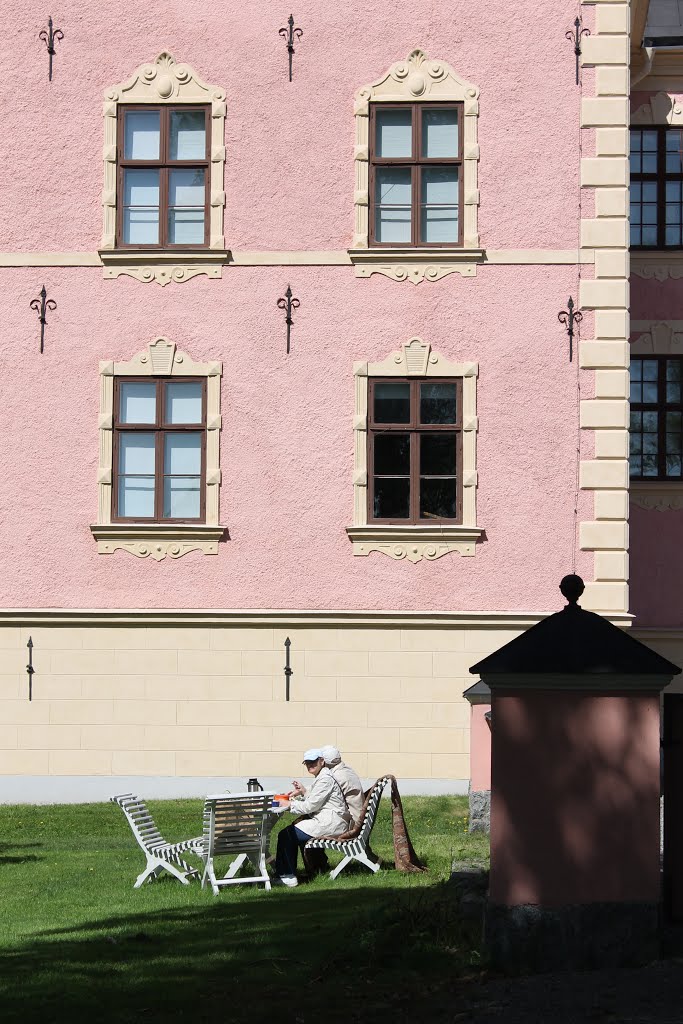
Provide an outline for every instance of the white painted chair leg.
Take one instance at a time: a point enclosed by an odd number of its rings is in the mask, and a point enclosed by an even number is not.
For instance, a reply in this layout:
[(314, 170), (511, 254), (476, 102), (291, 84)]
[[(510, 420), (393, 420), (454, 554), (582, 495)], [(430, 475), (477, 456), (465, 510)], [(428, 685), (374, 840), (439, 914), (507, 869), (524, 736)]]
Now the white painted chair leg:
[(271, 883), (269, 875), (267, 870), (265, 854), (262, 854), (259, 860), (259, 866), (260, 872), (263, 878), (265, 891), (271, 891)]
[(148, 861), (146, 867), (141, 873), (134, 884), (134, 888), (138, 888), (142, 886), (147, 879), (151, 877), (155, 877), (159, 872), (159, 865), (152, 861)]
[(162, 867), (179, 880), (182, 884), (187, 885), (191, 884), (184, 871), (179, 870), (173, 863), (164, 861)]
[(356, 858), (359, 862), (367, 867), (374, 873), (379, 872), (380, 865), (371, 861), (364, 852), (356, 856)]
[(233, 878), (242, 867), (246, 860), (248, 859), (246, 854), (240, 854), (235, 859), (230, 866), (228, 871), (224, 877), (227, 879)]
[(342, 860), (337, 866), (330, 874), (330, 879), (334, 880), (346, 866), (350, 863), (353, 858), (347, 855)]

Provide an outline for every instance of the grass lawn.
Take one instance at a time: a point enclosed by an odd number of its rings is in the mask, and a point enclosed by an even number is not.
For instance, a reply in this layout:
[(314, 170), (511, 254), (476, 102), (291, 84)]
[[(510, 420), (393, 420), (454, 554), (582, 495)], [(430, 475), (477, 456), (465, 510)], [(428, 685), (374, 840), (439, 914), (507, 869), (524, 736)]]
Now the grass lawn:
[[(393, 867), (389, 800), (383, 799), (371, 844), (388, 866), (373, 876), (365, 869), (347, 869), (334, 883), (326, 876), (292, 890), (273, 889), (269, 894), (253, 886), (224, 888), (217, 898), (196, 882), (186, 888), (170, 877), (133, 890), (132, 885), (145, 863), (120, 809), (111, 804), (50, 806), (0, 806), (0, 1021), (70, 1022), (263, 1021), (334, 1021), (433, 1020), (446, 1013), (448, 989), (462, 976), (479, 973), (478, 929), (461, 922), (447, 881), (452, 860), (484, 864), (488, 857), (488, 838), (466, 833), (467, 799), (455, 797), (406, 797), (403, 802), (413, 844), (430, 871), (423, 875), (397, 873)], [(173, 841), (201, 832), (201, 800), (151, 802), (150, 807), (164, 836)]]

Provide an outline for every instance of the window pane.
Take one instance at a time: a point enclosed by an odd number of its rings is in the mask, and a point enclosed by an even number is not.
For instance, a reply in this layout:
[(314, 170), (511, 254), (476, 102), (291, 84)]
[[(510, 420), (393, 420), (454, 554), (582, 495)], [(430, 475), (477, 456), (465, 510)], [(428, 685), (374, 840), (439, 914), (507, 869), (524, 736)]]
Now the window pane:
[(200, 210), (169, 210), (168, 233), (169, 243), (178, 245), (203, 244), (205, 237), (205, 222), (204, 209)]
[(389, 433), (374, 436), (374, 473), (397, 476), (410, 474), (410, 435), (406, 433)]
[(384, 158), (399, 158), (412, 156), (412, 112), (410, 108), (403, 109), (376, 109), (376, 156)]
[(665, 136), (666, 144), (666, 173), (679, 173), (683, 172), (683, 133), (678, 129), (668, 129)]
[(205, 235), (205, 173), (203, 169), (184, 169), (182, 170), (172, 170), (169, 175), (169, 220), (168, 224), (169, 244), (203, 244)]
[(120, 404), (119, 419), (122, 424), (156, 423), (156, 384), (152, 382), (120, 382)]
[(420, 229), (421, 241), (443, 243), (458, 241), (458, 168), (432, 167), (424, 167), (421, 172), (421, 222)]
[(154, 477), (135, 476), (131, 477), (120, 476), (118, 483), (118, 516), (138, 519), (147, 518), (153, 518), (155, 513), (154, 507), (155, 485)]
[(421, 383), (420, 388), (420, 422), (424, 424), (450, 424), (456, 422), (457, 408), (457, 386), (453, 383)]
[(173, 111), (170, 115), (170, 160), (205, 159), (206, 153), (205, 117), (204, 111)]
[(165, 415), (167, 423), (178, 424), (194, 424), (202, 422), (202, 386), (201, 382), (166, 383), (166, 402)]
[(456, 433), (445, 433), (421, 434), (420, 439), (420, 476), (426, 476), (450, 475), (456, 473)]
[(125, 113), (124, 134), (124, 158), (136, 160), (158, 160), (160, 156), (160, 111), (129, 111)]
[(119, 434), (119, 473), (123, 475), (130, 474), (153, 475), (155, 471), (155, 434), (150, 432), (127, 432)]
[(411, 170), (407, 168), (377, 167), (375, 186), (375, 235), (378, 242), (411, 242)]
[(378, 423), (410, 423), (410, 386), (408, 382), (377, 382), (374, 386), (374, 421)]
[(422, 155), (427, 158), (458, 158), (458, 109), (427, 109), (422, 111)]
[(185, 433), (169, 433), (164, 436), (164, 474), (200, 475), (201, 471), (201, 434), (193, 432)]
[(123, 228), (124, 242), (131, 244), (157, 244), (159, 240), (159, 170), (125, 169), (124, 174), (124, 221)]
[(681, 362), (678, 360), (667, 360), (666, 367), (666, 400), (670, 403), (680, 403), (681, 399)]
[(200, 518), (200, 480), (195, 477), (167, 477), (164, 481), (164, 501), (163, 514), (164, 518), (176, 518), (181, 519)]
[(189, 168), (169, 171), (169, 207), (199, 207), (203, 209), (205, 197), (205, 171), (201, 168)]
[(456, 518), (457, 511), (456, 494), (456, 484), (455, 479), (420, 479), (420, 518), (433, 519), (451, 519)]
[(410, 483), (409, 479), (376, 478), (374, 480), (374, 503), (373, 510), (375, 519), (409, 519), (410, 491)]

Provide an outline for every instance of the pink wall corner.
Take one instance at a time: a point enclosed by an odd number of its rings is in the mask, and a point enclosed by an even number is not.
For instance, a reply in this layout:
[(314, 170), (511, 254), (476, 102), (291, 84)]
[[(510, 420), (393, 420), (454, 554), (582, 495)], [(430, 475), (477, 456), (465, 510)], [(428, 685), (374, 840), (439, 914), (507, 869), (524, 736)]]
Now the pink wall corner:
[(490, 704), (473, 704), (471, 711), (470, 748), (470, 789), (475, 792), (482, 791), (487, 791), (491, 789), (491, 727), (485, 716), (491, 709)]
[(522, 694), (493, 696), (491, 840), (491, 900), (504, 905), (536, 904), (546, 907), (597, 902), (656, 902), (659, 898), (659, 801), (660, 781), (659, 726), (659, 695), (634, 693), (604, 696), (572, 692), (527, 691)]
[(683, 526), (683, 511), (677, 510), (660, 511), (643, 509), (631, 503), (630, 518), (630, 603), (636, 626), (683, 627), (683, 594), (681, 590), (681, 580), (683, 576), (683, 548), (681, 541)]

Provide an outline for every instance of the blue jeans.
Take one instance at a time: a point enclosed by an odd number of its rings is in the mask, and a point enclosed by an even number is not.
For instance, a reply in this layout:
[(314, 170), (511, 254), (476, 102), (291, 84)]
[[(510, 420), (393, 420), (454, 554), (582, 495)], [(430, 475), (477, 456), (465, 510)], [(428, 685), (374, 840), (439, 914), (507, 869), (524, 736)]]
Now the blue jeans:
[(275, 871), (278, 876), (296, 874), (298, 851), (304, 847), (306, 843), (311, 837), (294, 825), (289, 825), (280, 831), (277, 842), (277, 849), (275, 863)]

